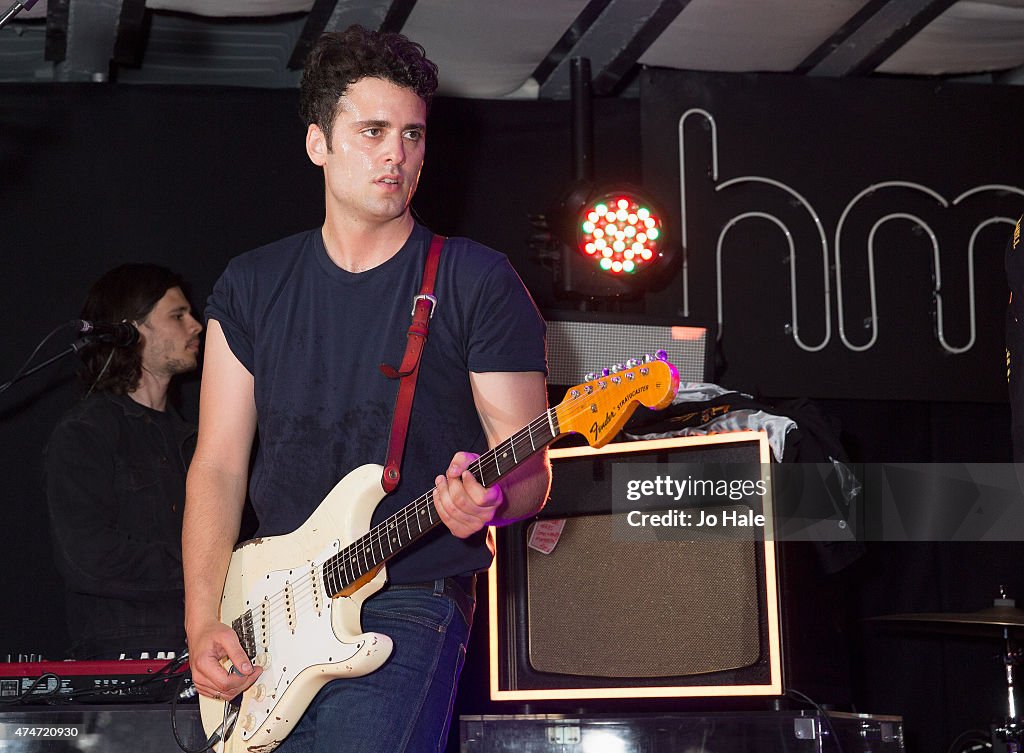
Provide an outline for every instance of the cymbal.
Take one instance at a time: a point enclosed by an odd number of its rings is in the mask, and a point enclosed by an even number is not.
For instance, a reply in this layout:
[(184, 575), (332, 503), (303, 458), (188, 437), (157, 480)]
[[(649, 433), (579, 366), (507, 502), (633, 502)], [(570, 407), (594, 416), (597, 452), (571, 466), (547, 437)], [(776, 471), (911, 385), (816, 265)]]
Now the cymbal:
[(874, 621), (924, 623), (921, 627), (930, 624), (937, 628), (944, 628), (948, 630), (972, 632), (1007, 628), (1013, 630), (1024, 629), (1024, 610), (1008, 606), (994, 606), (980, 611), (965, 613), (913, 613), (886, 615), (868, 618)]

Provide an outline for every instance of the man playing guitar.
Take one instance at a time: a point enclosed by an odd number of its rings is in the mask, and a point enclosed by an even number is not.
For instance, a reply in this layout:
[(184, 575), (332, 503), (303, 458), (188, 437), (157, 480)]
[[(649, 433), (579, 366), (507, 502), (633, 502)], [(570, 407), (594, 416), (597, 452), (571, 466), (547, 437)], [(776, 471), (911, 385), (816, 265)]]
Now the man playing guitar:
[[(247, 253), (231, 261), (209, 300), (198, 444), (188, 476), (183, 542), (187, 630), (193, 679), (203, 697), (227, 701), (255, 684), (279, 657), (247, 654), (235, 629), (221, 621), (220, 602), (247, 491), (261, 523), (256, 540), (245, 545), (258, 552), (260, 538), (287, 535), (302, 525), (336, 482), (362, 463), (384, 462), (398, 381), (382, 374), (377, 365), (401, 363), (412, 301), (419, 289), (431, 233), (413, 219), (409, 208), (424, 158), (428, 106), (437, 85), (436, 69), (420, 47), (400, 35), (354, 28), (322, 36), (307, 61), (300, 94), (308, 158), (324, 172), (326, 212), (323, 226)], [(284, 751), (443, 751), (472, 616), (474, 575), (490, 563), (486, 526), (505, 524), (535, 513), (545, 501), (551, 473), (543, 450), (487, 488), (467, 470), (475, 459), (546, 410), (544, 323), (505, 256), (461, 237), (444, 244), (435, 289), (437, 300), (421, 361), (400, 484), (374, 511), (373, 524), (395, 513), (414, 493), (433, 487), (433, 502), (443, 524), (388, 563), (388, 585), (364, 602), (363, 628), (390, 636), (395, 647), (382, 666), (369, 674), (330, 681), (320, 689), (278, 749)], [(301, 632), (304, 603), (292, 595), (286, 574), (280, 611)], [(257, 433), (259, 438), (250, 476), (250, 458)]]

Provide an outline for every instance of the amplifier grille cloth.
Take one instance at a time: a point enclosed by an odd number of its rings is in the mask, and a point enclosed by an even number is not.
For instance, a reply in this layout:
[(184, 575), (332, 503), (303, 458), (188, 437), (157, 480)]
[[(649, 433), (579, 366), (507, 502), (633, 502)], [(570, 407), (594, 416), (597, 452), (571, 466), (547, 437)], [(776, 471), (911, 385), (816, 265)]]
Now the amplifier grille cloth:
[(626, 541), (613, 530), (612, 514), (568, 518), (557, 545), (550, 555), (528, 549), (528, 636), (530, 663), (537, 671), (577, 675), (632, 678), (683, 676), (745, 667), (759, 661), (760, 631), (755, 542), (716, 539), (704, 541)]
[(599, 371), (632, 358), (641, 358), (648, 353), (652, 355), (659, 349), (665, 350), (671, 363), (678, 369), (681, 381), (707, 382), (706, 355), (708, 344), (708, 330), (700, 327), (679, 327), (567, 321), (548, 321), (547, 326), (547, 352), (549, 373), (548, 382), (557, 385), (573, 385), (583, 382), (585, 374)]

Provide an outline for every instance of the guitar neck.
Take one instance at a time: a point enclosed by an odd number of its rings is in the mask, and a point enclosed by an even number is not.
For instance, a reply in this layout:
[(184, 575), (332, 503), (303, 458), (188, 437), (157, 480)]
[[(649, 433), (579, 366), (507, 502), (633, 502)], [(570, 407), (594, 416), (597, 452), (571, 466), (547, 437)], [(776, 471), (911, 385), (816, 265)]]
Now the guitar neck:
[[(367, 575), (442, 522), (433, 501), (433, 488), (372, 528), (364, 535), (326, 561), (323, 566), (324, 583), (330, 593), (338, 593)], [(467, 468), (482, 485), (491, 486), (560, 436), (556, 409), (550, 408), (531, 423), (479, 457)]]

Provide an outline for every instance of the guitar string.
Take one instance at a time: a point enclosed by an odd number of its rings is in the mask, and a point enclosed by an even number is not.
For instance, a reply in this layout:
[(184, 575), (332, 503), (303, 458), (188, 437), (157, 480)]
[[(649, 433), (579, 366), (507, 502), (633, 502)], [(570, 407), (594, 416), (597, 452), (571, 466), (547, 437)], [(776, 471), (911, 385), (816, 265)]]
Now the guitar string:
[[(372, 528), (368, 532), (316, 566), (324, 576), (320, 578), (321, 603), (326, 604), (328, 596), (325, 581), (329, 575), (342, 575), (343, 587), (367, 574), (391, 556), (383, 557), (382, 541), (389, 527), (393, 528), (404, 522), (409, 530), (410, 521), (419, 517), (422, 506), (427, 506), (428, 517), (431, 521), (427, 529), (419, 529), (401, 548), (438, 524), (439, 520), (433, 520), (436, 513), (433, 503), (433, 489)], [(558, 410), (563, 407), (562, 416), (570, 422), (589, 411), (585, 404), (590, 395), (581, 395), (570, 400), (570, 405), (561, 404), (547, 410), (520, 430), (470, 464), (468, 470), (479, 478), (487, 463), (492, 463), (499, 479), (502, 474), (498, 460), (499, 455), (509, 450), (513, 451), (513, 468), (519, 465), (513, 440), (528, 436), (532, 442), (534, 430), (545, 428), (550, 437), (550, 426), (558, 423)], [(314, 591), (312, 584), (313, 573), (307, 573), (288, 583), (293, 593), (292, 605), (296, 622), (300, 614), (312, 610)], [(266, 619), (273, 620), (281, 617), (282, 610), (287, 611), (287, 598), (284, 588), (245, 610), (239, 618), (259, 607), (267, 606)], [(375, 561), (369, 568), (359, 562), (361, 552), (368, 548)], [(557, 435), (532, 448), (529, 454), (545, 447), (564, 432)], [(372, 548), (375, 542), (383, 559), (377, 560)], [(357, 577), (351, 578), (343, 568), (344, 562)]]

